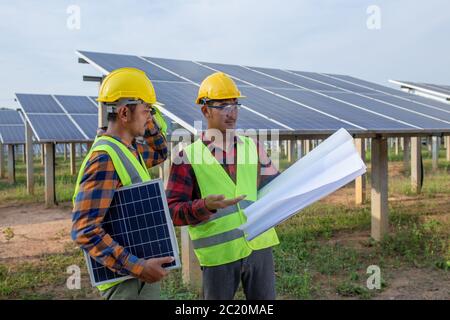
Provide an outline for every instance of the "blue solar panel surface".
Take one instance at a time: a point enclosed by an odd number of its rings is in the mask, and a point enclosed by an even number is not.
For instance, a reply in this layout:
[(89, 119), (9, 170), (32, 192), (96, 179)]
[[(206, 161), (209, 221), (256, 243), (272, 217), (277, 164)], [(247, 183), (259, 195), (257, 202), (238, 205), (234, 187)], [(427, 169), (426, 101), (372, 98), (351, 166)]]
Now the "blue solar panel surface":
[(0, 125), (0, 142), (4, 144), (21, 144), (25, 143), (25, 129), (24, 125), (18, 125), (4, 126)]
[(58, 105), (51, 95), (37, 94), (22, 94), (18, 93), (16, 95), (19, 100), (24, 112), (29, 113), (59, 113), (64, 114), (64, 110)]
[(93, 140), (95, 139), (98, 127), (98, 118), (97, 114), (88, 115), (84, 115), (74, 114), (72, 116), (73, 119), (83, 131), (89, 138), (89, 139)]
[(328, 76), (339, 80), (342, 82), (351, 82), (356, 85), (366, 87), (371, 89), (375, 91), (374, 95), (378, 95), (382, 94), (386, 98), (395, 98), (399, 100), (407, 101), (415, 105), (423, 105), (432, 106), (441, 109), (445, 110), (450, 111), (450, 105), (443, 102), (436, 101), (431, 99), (408, 93), (388, 87), (349, 76), (343, 75), (327, 74)]
[[(379, 94), (367, 96), (374, 99), (406, 109), (438, 118), (446, 121), (450, 121), (450, 104), (447, 106), (440, 106), (437, 104), (426, 104), (424, 101), (424, 104), (412, 102), (411, 100), (406, 100), (401, 98), (388, 95)], [(443, 102), (442, 105), (446, 105)]]
[(321, 83), (290, 73), (277, 69), (261, 68), (255, 67), (251, 67), (251, 69), (255, 70), (286, 81), (290, 82), (310, 90), (326, 91), (335, 90), (341, 91), (343, 90), (336, 89), (329, 85)]
[[(404, 129), (410, 128), (408, 126), (398, 122), (367, 111), (336, 100), (331, 99), (326, 96), (320, 95), (314, 92), (308, 92), (296, 90), (290, 90), (274, 89), (274, 91), (294, 100), (300, 102), (334, 116), (351, 122), (365, 128), (372, 128), (378, 126), (391, 130)], [(340, 100), (347, 101), (349, 93), (338, 93), (328, 92), (327, 95), (334, 96), (339, 95)]]
[(25, 116), (30, 123), (35, 136), (39, 142), (72, 142), (93, 140), (95, 138), (97, 126), (97, 115), (98, 111), (95, 103), (88, 97), (82, 96), (57, 95), (53, 96), (48, 94), (16, 94), (17, 98)]
[[(151, 79), (156, 79), (155, 84), (157, 96), (163, 102), (173, 121), (182, 120), (192, 126), (195, 120), (205, 119), (199, 110), (192, 107), (197, 91), (197, 85), (207, 76), (216, 70), (224, 72), (232, 76), (242, 92), (247, 98), (240, 101), (246, 107), (240, 110), (237, 125), (241, 129), (284, 129), (296, 133), (333, 131), (343, 127), (353, 133), (372, 132), (423, 132), (427, 130), (435, 132), (450, 132), (450, 106), (445, 103), (411, 95), (404, 92), (349, 76), (332, 74), (285, 70), (214, 63), (188, 61), (148, 57), (142, 58), (134, 56), (86, 52), (79, 52), (93, 61), (95, 65), (111, 70), (115, 68), (128, 66), (133, 61), (149, 74)], [(183, 83), (186, 79), (196, 84)]]
[(324, 74), (328, 78), (333, 79), (338, 79), (340, 80), (339, 84), (342, 83), (350, 82), (355, 85), (362, 87), (366, 87), (373, 90), (377, 91), (377, 90), (382, 92), (384, 93), (391, 94), (399, 96), (407, 96), (411, 95), (402, 91), (385, 86), (384, 86), (347, 75), (328, 74)]
[(25, 143), (25, 129), (23, 121), (18, 111), (10, 109), (0, 109), (0, 142), (4, 144), (21, 144)]
[(39, 141), (44, 142), (60, 142), (81, 141), (86, 140), (80, 131), (68, 117), (64, 114), (53, 114), (55, 115), (47, 114), (27, 114), (36, 135)]
[(70, 114), (97, 114), (98, 112), (97, 107), (88, 97), (84, 96), (75, 96), (59, 95), (55, 95), (55, 97), (63, 106), (66, 111)]
[[(199, 65), (191, 61), (179, 60), (168, 59), (158, 58), (146, 57), (144, 58), (162, 67), (172, 71), (198, 84), (199, 84), (208, 76), (213, 72), (209, 69)], [(183, 81), (180, 77), (179, 81)]]
[(262, 91), (256, 88), (241, 88), (243, 94), (247, 97), (244, 103), (251, 108), (270, 117), (271, 118), (285, 124), (293, 129), (301, 128), (305, 130), (337, 130), (342, 127), (348, 129), (359, 130), (357, 127), (327, 116), (290, 101), (285, 100), (272, 94)]
[[(139, 258), (148, 259), (168, 256), (172, 256), (176, 259), (172, 263), (162, 266), (168, 269), (178, 268), (180, 264), (178, 246), (173, 227), (169, 213), (161, 180), (157, 179), (144, 183), (122, 188), (115, 192), (111, 206), (105, 216), (102, 226), (107, 234), (108, 234), (118, 243), (131, 253)], [(95, 285), (116, 281), (120, 279), (130, 278), (116, 273), (86, 255), (91, 277), (91, 282)]]
[[(202, 129), (206, 129), (206, 121), (199, 106), (195, 104), (196, 95), (198, 88), (196, 85), (189, 83), (177, 83), (155, 82), (154, 86), (157, 93), (158, 100), (165, 104), (167, 111), (171, 112), (178, 117), (192, 126), (194, 126), (194, 121), (201, 121)], [(237, 124), (237, 128), (242, 129), (252, 128), (263, 129), (282, 129), (282, 127), (273, 122), (258, 116), (244, 108), (239, 109), (239, 115)], [(248, 104), (246, 100), (244, 104)]]
[(151, 80), (178, 81), (180, 81), (180, 79), (170, 73), (152, 65), (137, 56), (102, 53), (88, 52), (82, 51), (83, 54), (88, 58), (96, 62), (103, 68), (110, 72), (118, 68), (125, 67), (132, 67), (137, 68), (146, 72)]
[[(221, 71), (244, 81), (249, 82), (255, 85), (268, 88), (291, 88), (295, 89), (296, 87), (290, 84), (277, 80), (271, 78), (246, 69), (240, 66), (223, 64), (209, 63), (201, 62), (203, 64), (212, 68), (216, 70)], [(210, 73), (214, 72), (212, 69)]]
[(291, 71), (300, 78), (309, 79), (318, 83), (324, 83), (328, 85), (330, 90), (335, 91), (337, 88), (342, 89), (349, 90), (353, 92), (363, 92), (374, 93), (374, 91), (370, 89), (355, 85), (351, 83), (342, 82), (326, 76), (316, 73), (311, 72)]
[(19, 114), (17, 110), (14, 110), (0, 109), (0, 125), (13, 125), (17, 124), (19, 125), (23, 125), (23, 121)]
[(190, 83), (177, 83), (155, 82), (154, 85), (158, 101), (162, 102), (166, 107), (167, 110), (174, 113), (192, 126), (194, 121), (203, 119), (203, 116), (199, 107), (194, 103), (198, 87)]

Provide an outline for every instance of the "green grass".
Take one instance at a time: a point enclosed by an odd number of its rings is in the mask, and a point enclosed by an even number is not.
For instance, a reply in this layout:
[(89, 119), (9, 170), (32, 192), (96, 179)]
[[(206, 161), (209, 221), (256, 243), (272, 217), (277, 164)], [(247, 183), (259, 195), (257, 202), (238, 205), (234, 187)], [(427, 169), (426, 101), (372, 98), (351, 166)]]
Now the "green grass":
[[(4, 263), (0, 263), (0, 299), (83, 299), (87, 298), (94, 299), (99, 299), (96, 289), (91, 287), (89, 280), (84, 257), (79, 249), (70, 244), (65, 249), (64, 253), (43, 255), (38, 257), (37, 261), (20, 263), (14, 266)], [(162, 288), (161, 299), (198, 299), (199, 295), (195, 292), (191, 292), (186, 286), (182, 285), (181, 276), (181, 270), (177, 270), (172, 272), (162, 283)], [(72, 265), (80, 266), (82, 279), (80, 290), (69, 290), (66, 285), (67, 277), (71, 276), (67, 272), (67, 268)]]
[[(363, 240), (361, 246), (363, 250), (342, 244), (333, 242), (334, 237), (346, 232), (363, 231), (368, 229), (367, 207), (343, 210), (341, 206), (327, 205), (319, 203), (305, 210), (304, 215), (299, 215), (282, 224), (278, 229), (281, 244), (274, 249), (278, 298), (286, 299), (321, 299), (329, 289), (336, 295), (345, 298), (369, 299), (377, 293), (367, 289), (364, 284), (367, 279), (366, 270), (369, 265), (378, 265), (383, 271), (404, 266), (439, 269), (445, 272), (446, 261), (450, 260), (448, 244), (449, 227), (433, 220), (421, 224), (419, 215), (412, 215), (407, 208), (391, 208), (392, 233), (379, 243), (367, 239)], [(0, 264), (0, 299), (46, 299), (63, 298), (67, 299), (96, 298), (95, 290), (90, 287), (84, 260), (80, 251), (72, 247), (64, 253), (41, 256), (38, 262), (28, 263), (20, 263), (12, 267), (7, 264)], [(172, 272), (162, 283), (162, 299), (198, 299), (199, 295), (182, 284), (180, 269)], [(74, 263), (82, 268), (83, 282), (82, 290), (69, 290), (65, 288), (66, 268)], [(244, 298), (242, 291), (236, 297)]]
[[(44, 168), (41, 164), (40, 159), (35, 158), (33, 162), (34, 164), (34, 195), (27, 195), (26, 184), (26, 167), (22, 159), (16, 159), (16, 183), (11, 185), (5, 180), (0, 180), (0, 203), (28, 203), (43, 202), (45, 193)], [(55, 176), (55, 188), (57, 201), (61, 202), (70, 201), (73, 194), (74, 187), (77, 177), (70, 174), (70, 165), (69, 160), (64, 161), (63, 157), (56, 157)], [(78, 169), (81, 165), (81, 159), (77, 157), (76, 166)]]
[(93, 294), (93, 290), (88, 286), (84, 285), (81, 290), (68, 290), (66, 287), (66, 280), (69, 275), (67, 273), (67, 267), (74, 264), (84, 268), (85, 264), (80, 250), (74, 249), (73, 245), (67, 247), (64, 253), (56, 254), (43, 255), (39, 257), (37, 262), (26, 262), (11, 266), (4, 264), (0, 264), (0, 299), (49, 299), (60, 298), (73, 299), (82, 298)]
[[(34, 195), (27, 195), (26, 184), (26, 166), (22, 159), (16, 159), (16, 183), (12, 185), (8, 183), (6, 179), (0, 180), (0, 204), (13, 203), (35, 203), (44, 202), (45, 189), (44, 172), (44, 168), (41, 163), (40, 159), (35, 158), (33, 162), (34, 164)], [(72, 201), (73, 194), (78, 172), (83, 159), (79, 158), (76, 159), (76, 167), (77, 171), (75, 176), (70, 174), (70, 164), (69, 159), (65, 160), (62, 156), (57, 156), (55, 162), (55, 186), (57, 202), (63, 202)], [(152, 168), (150, 172), (154, 178), (158, 176), (158, 168)]]
[[(296, 216), (278, 228), (281, 244), (275, 248), (275, 254), (278, 278), (277, 280), (278, 292), (285, 298), (301, 299), (306, 298), (321, 298), (323, 291), (315, 280), (324, 278), (334, 282), (336, 293), (345, 297), (358, 297), (364, 299), (369, 298), (374, 294), (364, 286), (367, 279), (366, 270), (369, 265), (378, 265), (382, 269), (403, 266), (426, 268), (439, 268), (447, 270), (446, 261), (450, 260), (448, 235), (450, 231), (449, 227), (436, 221), (424, 223), (419, 223), (419, 215), (411, 215), (409, 208), (391, 207), (391, 225), (393, 232), (379, 243), (367, 239), (361, 242), (361, 248), (353, 248), (340, 243), (327, 242), (345, 231), (367, 230), (369, 226), (369, 217), (365, 208), (356, 208), (352, 210), (343, 210), (339, 207), (332, 206), (328, 207), (333, 217), (316, 216), (315, 223), (310, 223), (315, 211), (319, 208), (324, 209), (325, 205), (315, 205), (306, 209), (303, 215)], [(296, 283), (294, 291), (292, 283)]]

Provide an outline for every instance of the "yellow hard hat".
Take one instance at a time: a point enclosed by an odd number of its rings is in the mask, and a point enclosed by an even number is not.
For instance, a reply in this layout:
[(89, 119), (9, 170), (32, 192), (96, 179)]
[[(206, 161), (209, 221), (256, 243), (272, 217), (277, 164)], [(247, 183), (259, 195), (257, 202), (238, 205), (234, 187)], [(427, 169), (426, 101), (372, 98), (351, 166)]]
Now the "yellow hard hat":
[(237, 98), (245, 98), (242, 96), (235, 83), (229, 76), (222, 72), (215, 72), (204, 79), (199, 87), (198, 96), (196, 100), (196, 104), (202, 104), (202, 99), (211, 100), (217, 100)]
[(108, 74), (101, 84), (97, 101), (101, 102), (110, 103), (118, 101), (119, 99), (126, 98), (138, 100), (140, 99), (149, 104), (159, 104), (156, 99), (156, 96), (154, 88), (150, 80), (143, 71), (135, 68), (127, 67), (117, 69)]

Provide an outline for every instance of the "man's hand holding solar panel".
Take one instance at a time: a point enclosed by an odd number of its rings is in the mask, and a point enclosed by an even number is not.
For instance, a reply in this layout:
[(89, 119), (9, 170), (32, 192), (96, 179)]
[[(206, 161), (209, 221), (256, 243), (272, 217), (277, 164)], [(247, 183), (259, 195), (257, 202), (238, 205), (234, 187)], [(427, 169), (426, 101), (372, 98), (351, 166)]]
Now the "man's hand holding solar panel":
[(159, 281), (163, 278), (168, 275), (168, 271), (161, 266), (172, 263), (176, 258), (169, 256), (171, 257), (152, 258), (145, 260), (144, 268), (139, 278), (141, 280), (148, 283), (151, 283)]

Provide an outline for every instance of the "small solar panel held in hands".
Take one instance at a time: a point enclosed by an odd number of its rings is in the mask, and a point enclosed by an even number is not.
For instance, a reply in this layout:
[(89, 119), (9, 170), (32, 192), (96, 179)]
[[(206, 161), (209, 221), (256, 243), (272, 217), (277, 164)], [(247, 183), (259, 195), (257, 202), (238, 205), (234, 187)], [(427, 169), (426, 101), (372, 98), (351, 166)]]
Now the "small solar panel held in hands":
[[(171, 263), (162, 266), (168, 269), (180, 268), (180, 261), (177, 241), (168, 208), (162, 182), (159, 178), (150, 181), (121, 188), (115, 192), (113, 200), (102, 224), (103, 229), (118, 243), (135, 256), (145, 259), (172, 256), (176, 259)], [(131, 278), (130, 276), (121, 275), (112, 271), (89, 256), (85, 253), (91, 281), (94, 286)]]

